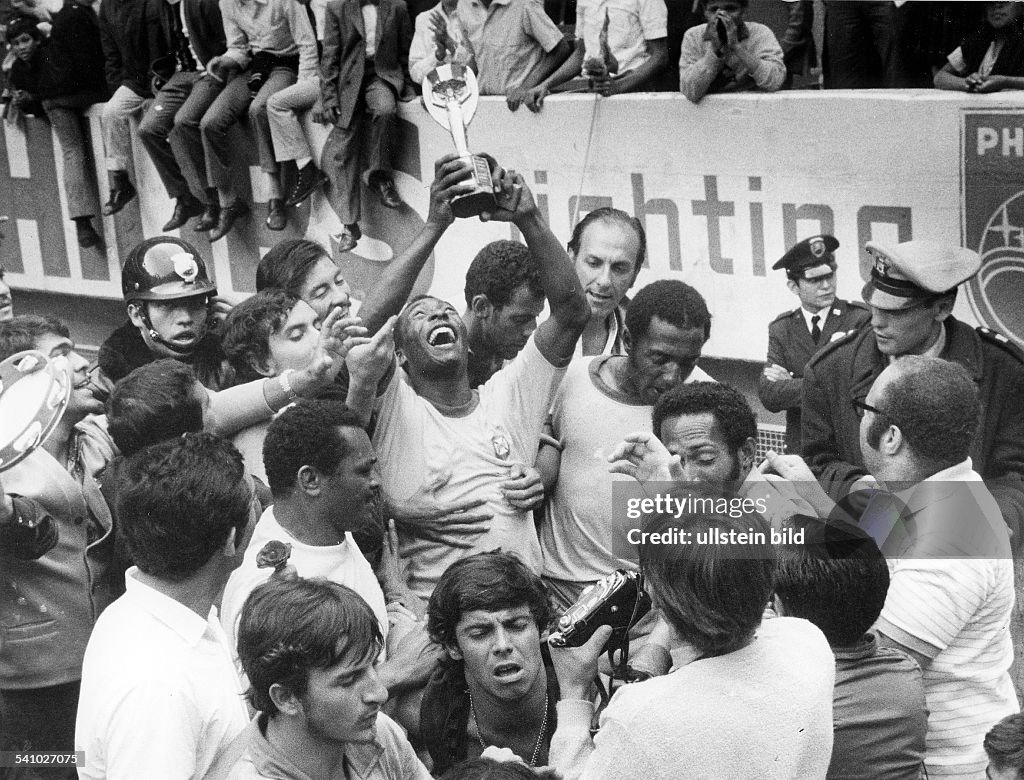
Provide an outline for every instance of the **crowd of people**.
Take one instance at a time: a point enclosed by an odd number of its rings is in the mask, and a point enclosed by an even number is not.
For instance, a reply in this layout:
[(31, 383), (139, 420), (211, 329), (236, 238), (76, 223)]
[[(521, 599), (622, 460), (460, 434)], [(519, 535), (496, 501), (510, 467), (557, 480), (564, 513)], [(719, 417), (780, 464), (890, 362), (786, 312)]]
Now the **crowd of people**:
[[(1024, 777), (1024, 722), (1014, 681), (1014, 557), (1024, 539), (1024, 353), (999, 333), (955, 318), (958, 290), (982, 269), (974, 250), (923, 240), (844, 247), (827, 233), (800, 239), (772, 267), (800, 304), (772, 322), (757, 394), (766, 409), (786, 413), (786, 449), (758, 458), (758, 415), (740, 389), (718, 381), (699, 365), (715, 321), (699, 289), (667, 278), (632, 290), (648, 253), (642, 222), (611, 206), (583, 213), (568, 238), (553, 235), (525, 179), (489, 158), (495, 200), (481, 218), (510, 223), (521, 238), (483, 245), (466, 272), (464, 304), (413, 292), (419, 274), (454, 219), (452, 200), (474, 189), (464, 162), (450, 154), (436, 162), (425, 224), (356, 303), (332, 251), (309, 239), (280, 240), (258, 263), (255, 295), (233, 305), (219, 297), (210, 262), (184, 237), (152, 235), (123, 256), (120, 278), (127, 320), (106, 337), (92, 366), (59, 317), (21, 314), (0, 266), (0, 360), (34, 349), (70, 386), (65, 410), (34, 449), (18, 434), (26, 412), (0, 388), (4, 435), (0, 464), (0, 749), (3, 777), (165, 778), (819, 778)], [(360, 241), (360, 179), (389, 208), (401, 205), (390, 172), (395, 104), (442, 61), (473, 67), (482, 91), (539, 112), (548, 93), (577, 89), (605, 94), (652, 89), (677, 60), (680, 90), (694, 103), (710, 92), (784, 89), (811, 61), (813, 1), (789, 2), (782, 43), (743, 0), (701, 0), (685, 26), (663, 0), (577, 1), (575, 37), (566, 36), (564, 5), (527, 0), (444, 0), (432, 9), (396, 1), (104, 0), (100, 8), (71, 0), (55, 15), (19, 0), (9, 25), (11, 109), (48, 116), (64, 147), (69, 207), (82, 247), (97, 246), (98, 197), (82, 132), (81, 112), (101, 102), (112, 215), (136, 196), (127, 161), (132, 118), (175, 207), (164, 233), (191, 225), (218, 240), (248, 213), (232, 156), (231, 129), (248, 112), (270, 198), (267, 226), (284, 228), (291, 208), (328, 183), (345, 227), (344, 250)], [(1024, 86), (1020, 3), (827, 3), (825, 87), (921, 86), (984, 92)], [(628, 624), (598, 609), (615, 571), (638, 591)], [(853, 266), (861, 250), (873, 261), (859, 302), (836, 298), (838, 265)], [(318, 163), (298, 116), (307, 111), (334, 128)], [(640, 518), (624, 509), (627, 494), (661, 507)], [(570, 626), (589, 629), (580, 644), (547, 640)], [(45, 767), (26, 757), (52, 753)]]
[[(363, 185), (389, 209), (402, 205), (392, 174), (397, 103), (414, 99), (426, 75), (441, 63), (454, 62), (474, 69), (481, 94), (505, 96), (509, 107), (540, 111), (547, 94), (588, 91), (606, 96), (637, 91), (678, 90), (696, 103), (709, 93), (777, 90), (795, 85), (831, 88), (922, 87), (987, 92), (1024, 87), (1024, 35), (1020, 3), (892, 2), (826, 2), (820, 57), (815, 44), (813, 0), (771, 0), (777, 30), (746, 17), (758, 11), (745, 0), (698, 0), (694, 2), (571, 0), (445, 0), (431, 7), (419, 0), (335, 3), (319, 0), (219, 3), (212, 0), (145, 1), (67, 2), (52, 14), (34, 0), (3, 0), (0, 15), (7, 51), (1, 80), (7, 122), (24, 114), (48, 118), (58, 136), (63, 156), (69, 215), (82, 248), (103, 246), (94, 218), (116, 214), (138, 194), (131, 172), (132, 121), (174, 207), (163, 232), (188, 226), (217, 242), (249, 215), (245, 165), (237, 156), (234, 127), (247, 116), (268, 201), (266, 226), (283, 231), (293, 209), (323, 185), (343, 225), (337, 251), (354, 249), (361, 237)], [(102, 208), (82, 112), (102, 104), (103, 148), (109, 196)], [(332, 129), (318, 157), (300, 119), (305, 115)]]
[[(586, 213), (564, 244), (549, 230), (524, 178), (491, 161), (496, 203), (483, 218), (513, 223), (524, 241), (495, 241), (481, 248), (465, 275), (465, 308), (412, 290), (472, 173), (454, 154), (437, 160), (427, 223), (355, 307), (342, 271), (324, 247), (305, 239), (280, 242), (259, 262), (256, 294), (232, 307), (219, 298), (205, 258), (188, 242), (168, 235), (145, 239), (126, 256), (120, 276), (128, 320), (106, 339), (91, 367), (59, 318), (11, 313), (0, 324), (0, 359), (35, 349), (70, 380), (68, 407), (42, 445), (0, 473), (0, 751), (79, 754), (79, 777), (343, 778), (638, 777), (1012, 777), (1024, 775), (1024, 736), (1013, 680), (1014, 551), (1024, 528), (1024, 354), (999, 334), (952, 317), (959, 288), (981, 270), (972, 250), (921, 240), (864, 247), (874, 263), (859, 303), (835, 299), (841, 245), (831, 234), (805, 237), (774, 264), (801, 305), (770, 323), (769, 354), (758, 388), (766, 406), (788, 412), (787, 450), (757, 460), (758, 419), (745, 395), (699, 367), (714, 322), (702, 293), (679, 280), (658, 280), (629, 295), (647, 253), (640, 221), (610, 206)], [(547, 642), (616, 571), (635, 572), (654, 609), (634, 608), (610, 667), (601, 658), (615, 621), (605, 613), (582, 643)], [(651, 499), (666, 491), (678, 502), (638, 520), (621, 503), (630, 485)], [(21, 766), (14, 777), (62, 771)], [(3, 406), (12, 427), (20, 423), (18, 406)]]

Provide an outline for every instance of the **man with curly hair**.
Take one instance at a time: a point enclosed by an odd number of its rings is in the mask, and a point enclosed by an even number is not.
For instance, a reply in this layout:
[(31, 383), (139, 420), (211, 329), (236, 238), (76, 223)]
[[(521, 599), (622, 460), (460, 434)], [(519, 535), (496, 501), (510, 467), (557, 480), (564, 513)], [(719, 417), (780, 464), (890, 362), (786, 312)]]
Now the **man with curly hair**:
[(515, 241), (501, 240), (489, 243), (478, 252), (467, 272), (465, 287), (466, 309), (462, 319), (468, 331), (469, 349), (468, 369), (471, 388), (476, 388), (488, 380), (507, 360), (511, 360), (523, 349), (537, 325), (537, 320), (544, 308), (544, 293), (536, 263), (528, 247)]

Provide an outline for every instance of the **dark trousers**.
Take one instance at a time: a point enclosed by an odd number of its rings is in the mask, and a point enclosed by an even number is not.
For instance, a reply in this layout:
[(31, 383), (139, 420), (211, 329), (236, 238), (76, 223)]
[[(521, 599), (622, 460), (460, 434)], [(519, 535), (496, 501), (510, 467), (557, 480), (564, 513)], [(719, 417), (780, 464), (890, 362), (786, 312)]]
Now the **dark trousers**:
[(825, 22), (825, 39), (823, 63), (824, 86), (828, 89), (896, 88), (913, 86), (907, 75), (904, 35), (904, 24), (907, 14), (905, 8), (898, 9), (890, 1), (844, 0), (838, 2), (833, 0), (827, 3)]
[(205, 201), (208, 187), (205, 164), (200, 143), (197, 158), (193, 148), (184, 142), (178, 129), (180, 123), (189, 123), (197, 127), (203, 115), (223, 89), (223, 84), (200, 72), (180, 72), (174, 74), (160, 91), (140, 122), (138, 130), (140, 139), (152, 160), (170, 198), (177, 199), (191, 193), (199, 199)]
[[(80, 685), (79, 680), (59, 685), (33, 689), (0, 689), (0, 750), (12, 751), (73, 752), (75, 725)], [(75, 779), (78, 775), (72, 765), (59, 768), (46, 766), (0, 769), (0, 776), (5, 780), (25, 780), (63, 778)]]
[(343, 224), (354, 224), (360, 219), (360, 175), (363, 169), (360, 163), (360, 152), (365, 147), (367, 161), (366, 170), (367, 176), (377, 171), (390, 172), (397, 104), (397, 96), (391, 84), (378, 77), (371, 69), (363, 82), (360, 98), (349, 126), (333, 128), (321, 156), (321, 167), (330, 179), (333, 191), (331, 199), (334, 208)]

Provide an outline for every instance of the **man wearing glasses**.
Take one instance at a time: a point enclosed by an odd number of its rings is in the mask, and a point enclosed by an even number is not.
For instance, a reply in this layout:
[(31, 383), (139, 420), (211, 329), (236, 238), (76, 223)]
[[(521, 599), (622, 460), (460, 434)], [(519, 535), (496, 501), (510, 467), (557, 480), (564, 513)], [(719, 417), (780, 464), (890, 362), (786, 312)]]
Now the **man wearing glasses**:
[(864, 401), (874, 381), (891, 362), (907, 354), (939, 357), (965, 366), (978, 386), (981, 402), (981, 419), (969, 450), (974, 469), (985, 478), (1013, 535), (1014, 547), (1019, 547), (1024, 527), (1024, 376), (1024, 354), (1001, 335), (986, 328), (972, 328), (951, 316), (959, 285), (978, 273), (982, 261), (972, 250), (926, 241), (909, 241), (890, 248), (870, 241), (865, 248), (874, 263), (862, 294), (871, 311), (870, 326), (825, 347), (812, 358), (805, 369), (802, 396), (802, 444), (805, 461), (835, 501), (854, 491), (876, 485), (862, 459), (858, 436)]

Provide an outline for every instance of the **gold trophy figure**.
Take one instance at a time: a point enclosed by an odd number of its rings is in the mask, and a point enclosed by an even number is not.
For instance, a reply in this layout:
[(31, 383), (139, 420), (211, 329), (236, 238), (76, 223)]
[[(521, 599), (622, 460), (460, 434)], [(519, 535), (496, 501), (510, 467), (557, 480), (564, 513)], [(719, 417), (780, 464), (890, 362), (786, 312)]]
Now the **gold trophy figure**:
[(484, 158), (469, 151), (466, 129), (474, 115), (478, 104), (479, 92), (475, 75), (472, 70), (460, 63), (443, 64), (427, 74), (422, 84), (425, 107), (437, 123), (449, 130), (459, 157), (472, 171), (472, 177), (466, 182), (475, 185), (475, 191), (454, 197), (451, 204), (453, 214), (457, 217), (471, 217), (496, 207), (492, 178), (488, 161)]

